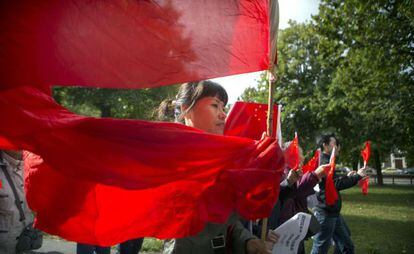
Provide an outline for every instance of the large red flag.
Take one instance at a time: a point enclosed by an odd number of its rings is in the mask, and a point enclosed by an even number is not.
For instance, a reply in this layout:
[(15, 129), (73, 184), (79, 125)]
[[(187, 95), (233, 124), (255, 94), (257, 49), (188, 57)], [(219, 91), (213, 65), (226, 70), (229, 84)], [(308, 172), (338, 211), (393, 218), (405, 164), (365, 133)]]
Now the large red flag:
[(338, 199), (338, 194), (334, 184), (334, 180), (335, 162), (335, 148), (332, 149), (331, 156), (329, 166), (329, 170), (326, 177), (325, 189), (326, 201), (327, 205), (334, 205), (335, 203)]
[[(370, 141), (366, 141), (368, 142), (365, 142), (365, 146), (363, 150), (361, 151), (361, 155), (363, 159), (365, 167), (366, 165), (367, 167), (371, 152), (371, 145)], [(365, 195), (369, 194), (368, 193), (369, 181), (369, 177), (367, 177), (359, 181), (359, 184), (361, 188), (362, 193)]]
[[(152, 236), (160, 238), (182, 237), (196, 234), (208, 222), (224, 222), (233, 211), (248, 219), (267, 217), (277, 199), (279, 178), (284, 164), (282, 152), (274, 139), (266, 138), (260, 141), (243, 138), (213, 135), (179, 124), (76, 116), (55, 103), (52, 98), (32, 87), (20, 87), (12, 89), (0, 91), (0, 112), (8, 121), (0, 126), (0, 132), (13, 141), (14, 145), (41, 155), (41, 159), (27, 160), (26, 177), (27, 196), (30, 207), (37, 213), (36, 225), (42, 230), (74, 241), (102, 245), (112, 245), (135, 237)], [(30, 94), (31, 100), (26, 99)]]
[(182, 237), (195, 234), (208, 222), (223, 222), (233, 210), (249, 219), (266, 217), (276, 201), (283, 157), (279, 148), (272, 139), (266, 138), (259, 142), (248, 139), (210, 135), (182, 125), (128, 120), (100, 119), (78, 116), (57, 105), (49, 95), (50, 85), (74, 85), (104, 87), (137, 88), (157, 86), (266, 69), (270, 67), (269, 24), (269, 4), (267, 0), (213, 1), (168, 0), (150, 1), (104, 1), (94, 0), (1, 1), (0, 41), (0, 114), (5, 121), (0, 126), (0, 149), (16, 148), (29, 150), (41, 156), (28, 155), (26, 185), (29, 204), (37, 214), (36, 224), (45, 231), (75, 241), (101, 245), (111, 245), (134, 237), (151, 236), (162, 238)]
[(315, 152), (314, 156), (302, 167), (303, 174), (305, 174), (307, 172), (311, 172), (317, 169), (319, 165), (320, 149), (317, 149)]
[(295, 135), (295, 136), (291, 143), (289, 145), (284, 151), (284, 155), (286, 164), (290, 169), (297, 170), (299, 166), (300, 162), (299, 151), (298, 138), (296, 134)]
[(23, 0), (19, 1), (0, 1), (0, 41), (0, 68), (1, 86), (22, 85), (71, 85), (133, 88), (158, 86), (269, 69), (271, 65), (271, 55), (276, 49), (270, 49), (270, 24), (275, 24), (268, 19), (277, 19), (277, 15), (270, 17), (269, 0), (246, 0), (230, 1), (214, 0), (204, 1), (182, 0), (125, 1), (77, 0), (46, 0), (40, 1)]

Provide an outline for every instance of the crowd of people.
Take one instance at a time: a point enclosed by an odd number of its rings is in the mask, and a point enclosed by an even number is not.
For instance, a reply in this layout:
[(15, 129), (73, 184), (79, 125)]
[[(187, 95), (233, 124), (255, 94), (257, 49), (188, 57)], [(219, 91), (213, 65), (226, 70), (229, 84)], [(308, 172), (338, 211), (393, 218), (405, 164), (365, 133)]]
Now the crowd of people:
[[(338, 138), (333, 134), (321, 135), (318, 145), (320, 150), (319, 165), (314, 171), (303, 173), (301, 169), (304, 161), (303, 155), (300, 148), (300, 163), (297, 169), (286, 168), (280, 184), (280, 195), (269, 219), (266, 240), (262, 240), (259, 235), (261, 224), (257, 223), (252, 227), (234, 212), (224, 224), (208, 223), (203, 230), (196, 235), (184, 238), (165, 240), (163, 253), (197, 253), (201, 254), (238, 253), (258, 254), (271, 253), (274, 245), (278, 242), (279, 237), (273, 230), (299, 212), (312, 213), (313, 219), (306, 238), (313, 238), (312, 254), (325, 254), (334, 241), (335, 253), (354, 253), (354, 247), (351, 237), (351, 232), (340, 212), (342, 205), (340, 191), (351, 187), (355, 185), (366, 176), (365, 168), (350, 172), (347, 176), (334, 177), (334, 185), (339, 199), (332, 205), (327, 205), (325, 189), (326, 176), (330, 158), (332, 153), (339, 154), (340, 146)], [(37, 245), (22, 247), (23, 231), (32, 230), (33, 217), (25, 199), (23, 184), (24, 173), (22, 152), (8, 151), (4, 150), (0, 152), (1, 159), (0, 186), (0, 253), (20, 253), (27, 249), (34, 248), (41, 244), (41, 235), (37, 232), (28, 237)], [(226, 118), (225, 106), (228, 100), (226, 91), (217, 83), (210, 81), (184, 83), (180, 88), (176, 98), (163, 101), (158, 110), (160, 120), (169, 120), (202, 130), (209, 133), (223, 136)], [(139, 253), (144, 239), (138, 238), (120, 244), (118, 250), (122, 254)], [(80, 242), (77, 246), (77, 254), (110, 253), (110, 248), (89, 245)], [(308, 198), (314, 195), (317, 199), (317, 204), (311, 211), (308, 206)], [(304, 240), (299, 245), (298, 253), (305, 253)], [(288, 147), (290, 143), (286, 143), (283, 147)]]

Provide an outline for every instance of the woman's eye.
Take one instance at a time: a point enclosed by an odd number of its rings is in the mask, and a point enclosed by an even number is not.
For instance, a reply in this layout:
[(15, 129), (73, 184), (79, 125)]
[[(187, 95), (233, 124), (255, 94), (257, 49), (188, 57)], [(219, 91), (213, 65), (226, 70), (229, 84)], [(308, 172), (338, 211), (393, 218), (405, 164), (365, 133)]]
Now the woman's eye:
[(218, 104), (212, 104), (213, 107), (218, 108)]

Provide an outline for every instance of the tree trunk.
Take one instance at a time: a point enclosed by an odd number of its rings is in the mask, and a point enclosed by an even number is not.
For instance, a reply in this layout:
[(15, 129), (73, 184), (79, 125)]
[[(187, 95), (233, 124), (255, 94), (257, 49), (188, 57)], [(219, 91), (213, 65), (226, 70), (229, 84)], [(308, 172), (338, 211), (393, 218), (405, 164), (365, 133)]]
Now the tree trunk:
[(381, 186), (383, 185), (383, 178), (381, 165), (380, 154), (379, 150), (377, 147), (373, 149), (374, 160), (375, 166), (377, 173), (377, 175), (378, 185)]
[(107, 105), (101, 105), (100, 108), (101, 113), (101, 117), (111, 117), (111, 107)]

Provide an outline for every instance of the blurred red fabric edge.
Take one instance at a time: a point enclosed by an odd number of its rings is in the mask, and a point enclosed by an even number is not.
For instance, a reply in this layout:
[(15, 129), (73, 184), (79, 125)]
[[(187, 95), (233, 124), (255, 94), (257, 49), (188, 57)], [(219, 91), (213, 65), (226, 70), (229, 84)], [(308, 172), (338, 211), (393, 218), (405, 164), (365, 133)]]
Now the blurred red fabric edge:
[(78, 85), (82, 86), (132, 88), (152, 87), (225, 76), (268, 69), (270, 60), (269, 17), (269, 0), (246, 0), (230, 1), (214, 0), (204, 1), (182, 0), (127, 1), (73, 0), (45, 0), (41, 1), (23, 0), (21, 1), (0, 1), (0, 36), (2, 43), (0, 49), (0, 71), (1, 83), (0, 88), (24, 85), (67, 86)]
[(25, 184), (29, 205), (37, 213), (36, 226), (47, 232), (73, 241), (107, 246), (138, 237), (151, 236), (161, 238), (184, 237), (198, 233), (207, 222), (224, 222), (233, 211), (248, 219), (254, 219), (269, 216), (278, 196), (280, 176), (284, 163), (282, 152), (274, 139), (266, 138), (260, 141), (236, 137), (213, 135), (179, 124), (103, 118), (94, 118), (75, 115), (54, 102), (51, 97), (34, 87), (22, 87), (0, 91), (0, 114), (7, 119), (7, 124), (0, 125), (0, 132), (21, 149), (28, 150), (41, 156), (27, 155)]

